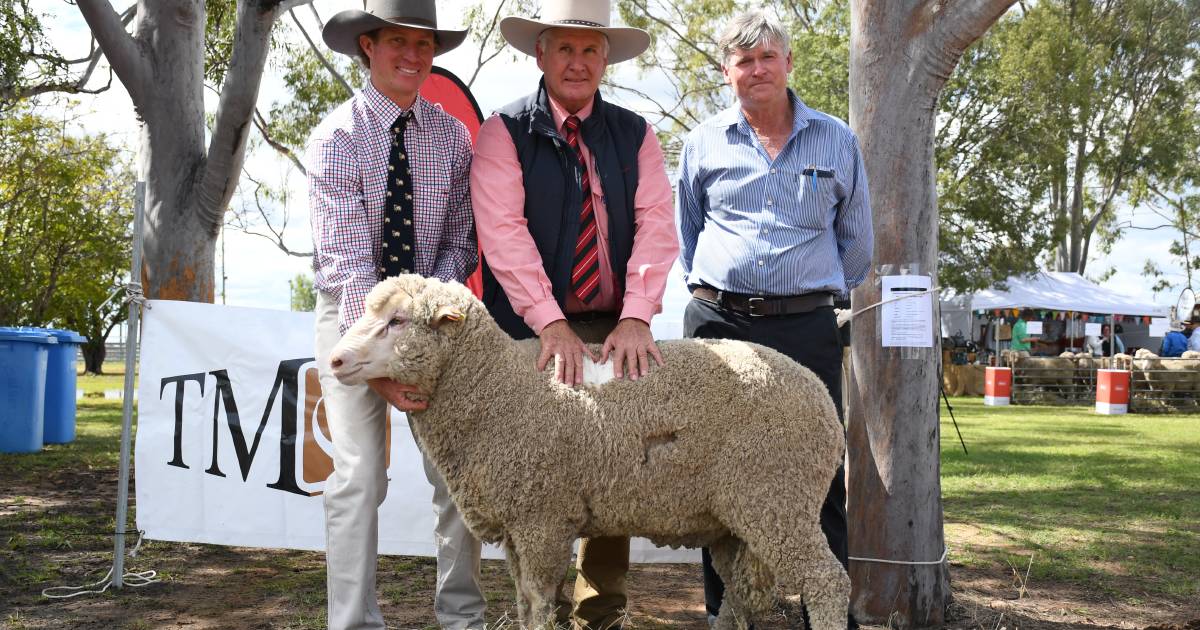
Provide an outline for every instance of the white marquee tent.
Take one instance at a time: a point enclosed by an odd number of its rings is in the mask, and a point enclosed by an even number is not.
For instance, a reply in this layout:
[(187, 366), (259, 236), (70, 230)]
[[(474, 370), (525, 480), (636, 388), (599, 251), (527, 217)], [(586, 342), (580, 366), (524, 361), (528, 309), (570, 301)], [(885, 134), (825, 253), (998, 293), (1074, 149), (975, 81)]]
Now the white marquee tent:
[(1040, 272), (1027, 278), (1013, 277), (1007, 280), (1008, 290), (983, 290), (976, 293), (971, 300), (971, 311), (1023, 308), (1087, 313), (1091, 314), (1163, 317), (1169, 316), (1170, 308), (1115, 292), (1092, 282), (1073, 272)]

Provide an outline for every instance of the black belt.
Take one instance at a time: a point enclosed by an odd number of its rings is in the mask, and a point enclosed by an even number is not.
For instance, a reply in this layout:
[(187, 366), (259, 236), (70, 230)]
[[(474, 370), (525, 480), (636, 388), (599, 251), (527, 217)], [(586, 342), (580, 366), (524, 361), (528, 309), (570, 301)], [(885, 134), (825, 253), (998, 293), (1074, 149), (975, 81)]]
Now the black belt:
[(720, 307), (753, 316), (772, 316), (807, 313), (824, 306), (833, 306), (833, 296), (827, 292), (816, 292), (793, 296), (755, 296), (721, 291), (703, 286), (694, 289), (692, 293), (693, 297), (716, 305)]
[(565, 318), (569, 321), (573, 322), (588, 323), (608, 319), (616, 319), (617, 315), (615, 312), (599, 311), (586, 311), (577, 313), (564, 313)]

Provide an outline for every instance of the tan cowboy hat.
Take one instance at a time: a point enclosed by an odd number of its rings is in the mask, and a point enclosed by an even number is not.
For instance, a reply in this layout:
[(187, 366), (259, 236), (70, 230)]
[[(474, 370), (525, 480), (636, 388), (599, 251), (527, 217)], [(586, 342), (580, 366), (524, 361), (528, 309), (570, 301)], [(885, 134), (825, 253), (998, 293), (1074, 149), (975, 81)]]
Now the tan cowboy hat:
[(542, 20), (536, 20), (513, 16), (505, 17), (500, 24), (501, 33), (509, 44), (518, 50), (530, 56), (536, 56), (536, 40), (543, 31), (552, 28), (575, 28), (599, 31), (607, 36), (609, 43), (608, 63), (613, 64), (635, 58), (647, 49), (650, 43), (650, 35), (644, 30), (626, 27), (610, 27), (611, 0), (547, 0), (542, 7)]
[(364, 10), (355, 9), (342, 11), (331, 17), (322, 30), (323, 41), (333, 50), (351, 56), (357, 56), (359, 52), (358, 39), (360, 35), (379, 28), (395, 26), (415, 28), (433, 31), (437, 41), (436, 56), (458, 47), (465, 39), (468, 30), (441, 30), (437, 28), (435, 0), (364, 0)]

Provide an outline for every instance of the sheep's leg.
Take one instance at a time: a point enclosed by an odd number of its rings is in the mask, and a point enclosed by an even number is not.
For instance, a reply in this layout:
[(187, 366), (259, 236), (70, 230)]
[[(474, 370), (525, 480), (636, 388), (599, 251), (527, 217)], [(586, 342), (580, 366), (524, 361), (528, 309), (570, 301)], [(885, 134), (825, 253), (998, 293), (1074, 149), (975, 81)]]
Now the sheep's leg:
[(515, 589), (518, 625), (523, 628), (530, 619), (529, 598), (523, 588), (523, 583), (521, 579), (521, 559), (510, 539), (506, 539), (504, 543), (510, 572)]
[[(725, 592), (714, 630), (746, 630), (753, 618), (770, 606), (770, 594), (774, 579), (766, 568), (741, 540), (730, 535), (709, 546), (714, 568), (725, 584)], [(763, 592), (768, 594), (764, 602)]]
[[(569, 565), (573, 535), (568, 532), (556, 537), (543, 534), (524, 534), (514, 536), (511, 544), (510, 557), (514, 556), (519, 559), (518, 568), (513, 570), (513, 576), (519, 596), (525, 599), (521, 621), (523, 627), (552, 630), (556, 627), (556, 596), (563, 577)], [(526, 527), (525, 532), (536, 531), (536, 527)]]
[(761, 530), (749, 533), (748, 539), (751, 550), (760, 556), (779, 578), (780, 585), (787, 595), (786, 601), (793, 606), (801, 598), (807, 610), (811, 630), (841, 630), (846, 627), (850, 588), (850, 580), (844, 569), (830, 550), (820, 529), (815, 525), (804, 528), (804, 541), (790, 535), (771, 535)]

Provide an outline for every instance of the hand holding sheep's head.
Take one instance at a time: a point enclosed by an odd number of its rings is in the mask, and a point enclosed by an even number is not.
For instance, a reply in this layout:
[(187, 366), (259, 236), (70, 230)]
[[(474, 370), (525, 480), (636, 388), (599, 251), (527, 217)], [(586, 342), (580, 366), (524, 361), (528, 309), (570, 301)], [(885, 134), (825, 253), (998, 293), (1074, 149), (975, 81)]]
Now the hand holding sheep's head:
[[(407, 399), (418, 403), (427, 399), (434, 390), (444, 357), (449, 348), (449, 342), (463, 323), (466, 304), (458, 305), (464, 299), (471, 300), (470, 294), (464, 287), (451, 285), (413, 275), (384, 279), (366, 297), (364, 314), (350, 328), (334, 348), (330, 356), (330, 367), (335, 377), (344, 384), (353, 385), (377, 379), (391, 379), (402, 386), (388, 389), (402, 391)], [(418, 410), (425, 406), (419, 404), (410, 410)]]

